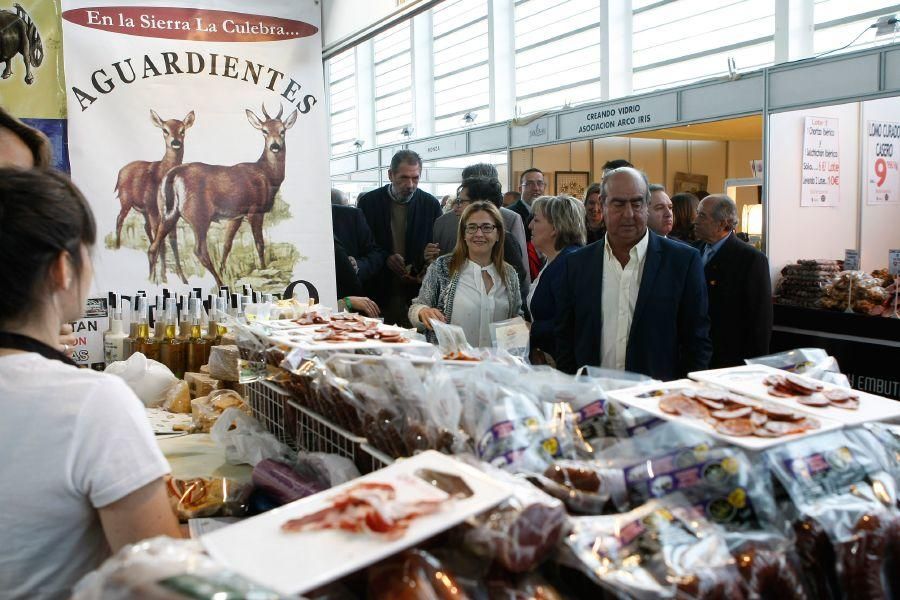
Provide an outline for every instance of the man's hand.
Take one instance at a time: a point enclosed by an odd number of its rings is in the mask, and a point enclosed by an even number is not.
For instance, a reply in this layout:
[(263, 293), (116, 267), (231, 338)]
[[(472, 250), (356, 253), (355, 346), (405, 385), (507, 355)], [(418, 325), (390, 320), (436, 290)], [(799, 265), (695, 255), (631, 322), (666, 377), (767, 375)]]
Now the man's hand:
[(407, 275), (405, 264), (405, 260), (401, 254), (393, 254), (387, 258), (387, 266), (393, 273), (399, 277), (403, 277)]
[(74, 334), (74, 331), (72, 325), (68, 323), (64, 323), (61, 327), (58, 342), (58, 350), (70, 358), (74, 358), (74, 348), (77, 343), (77, 338)]
[(361, 313), (369, 317), (378, 317), (380, 314), (380, 309), (376, 303), (367, 297), (350, 296), (349, 299), (353, 310)]
[(348, 258), (355, 272), (358, 273), (359, 269), (358, 264), (355, 258), (351, 256), (348, 257)]
[(418, 317), (421, 323), (429, 330), (434, 330), (430, 321), (435, 320), (446, 324), (446, 318), (442, 312), (438, 309), (429, 307), (426, 307), (420, 310)]
[(440, 256), (441, 250), (439, 245), (435, 243), (430, 243), (425, 246), (424, 253), (424, 258), (426, 262), (429, 262)]

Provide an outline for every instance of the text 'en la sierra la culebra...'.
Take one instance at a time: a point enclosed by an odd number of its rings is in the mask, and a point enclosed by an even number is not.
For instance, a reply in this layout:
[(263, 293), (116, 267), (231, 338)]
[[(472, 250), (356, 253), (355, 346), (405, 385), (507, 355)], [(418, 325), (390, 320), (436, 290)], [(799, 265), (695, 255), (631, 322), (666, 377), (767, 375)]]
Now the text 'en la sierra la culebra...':
[[(185, 8), (113, 7), (70, 9), (62, 14), (65, 20), (82, 26), (127, 35), (202, 42), (279, 42), (313, 35), (319, 31), (315, 26), (299, 21), (283, 18), (232, 12)], [(315, 95), (303, 93), (303, 85), (277, 68), (231, 54), (178, 50), (124, 58), (93, 70), (89, 83), (76, 82), (71, 88), (83, 112), (89, 108), (103, 96), (111, 93), (120, 85), (128, 85), (137, 81), (172, 75), (214, 76), (230, 78), (261, 86), (279, 94), (305, 115), (317, 102)]]

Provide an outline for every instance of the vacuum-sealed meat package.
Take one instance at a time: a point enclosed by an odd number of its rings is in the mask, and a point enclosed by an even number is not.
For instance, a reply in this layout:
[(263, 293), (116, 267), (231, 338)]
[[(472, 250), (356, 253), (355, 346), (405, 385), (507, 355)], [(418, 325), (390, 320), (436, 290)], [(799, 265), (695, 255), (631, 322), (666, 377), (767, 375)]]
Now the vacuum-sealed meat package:
[(523, 479), (483, 463), (474, 463), (493, 479), (508, 485), (513, 495), (498, 507), (477, 517), (471, 529), (465, 534), (465, 545), (475, 554), (494, 560), (507, 570), (514, 573), (523, 573), (533, 570), (549, 556), (561, 541), (568, 528), (568, 518), (563, 504), (558, 500), (547, 495)]
[(744, 597), (739, 582), (740, 578), (723, 537), (715, 526), (698, 513), (687, 499), (677, 493), (664, 499), (653, 500), (627, 513), (605, 516), (577, 517), (572, 519), (572, 530), (565, 542), (569, 559), (591, 578), (611, 591), (641, 600), (662, 598), (697, 599), (739, 599)]

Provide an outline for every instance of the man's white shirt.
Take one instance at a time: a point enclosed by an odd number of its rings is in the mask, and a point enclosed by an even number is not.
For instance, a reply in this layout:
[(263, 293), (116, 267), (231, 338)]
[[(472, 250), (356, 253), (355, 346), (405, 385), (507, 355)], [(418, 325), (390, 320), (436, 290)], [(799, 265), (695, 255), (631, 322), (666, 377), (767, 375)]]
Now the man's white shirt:
[(614, 255), (608, 241), (608, 236), (604, 236), (604, 258), (601, 305), (602, 311), (601, 363), (602, 368), (625, 370), (627, 344), (642, 276), (649, 240), (649, 228), (643, 237), (629, 252), (629, 260), (624, 269)]

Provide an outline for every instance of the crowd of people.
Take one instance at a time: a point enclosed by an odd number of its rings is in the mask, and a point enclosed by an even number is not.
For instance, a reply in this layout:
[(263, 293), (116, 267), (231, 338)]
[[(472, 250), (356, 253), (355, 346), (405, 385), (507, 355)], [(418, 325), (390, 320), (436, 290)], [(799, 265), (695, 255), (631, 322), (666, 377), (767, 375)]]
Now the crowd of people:
[(738, 223), (736, 202), (725, 194), (679, 193), (670, 197), (663, 185), (650, 183), (645, 175), (624, 159), (607, 161), (601, 181), (588, 186), (583, 198), (547, 195), (543, 171), (530, 167), (519, 176), (518, 189), (503, 193), (496, 168), (484, 163), (464, 168), (455, 197), (441, 202), (418, 187), (423, 162), (415, 152), (404, 150), (395, 153), (388, 171), (389, 184), (359, 196), (357, 208), (350, 207), (337, 189), (332, 194), (339, 304), (370, 315), (383, 315), (387, 323), (420, 328), (434, 342), (433, 321), (460, 326), (473, 347), (491, 346), (490, 324), (522, 315), (530, 326), (530, 360), (572, 372), (585, 365), (636, 372), (669, 381), (691, 371), (742, 364), (744, 359), (767, 354), (772, 326), (771, 285), (767, 257), (734, 232)]

